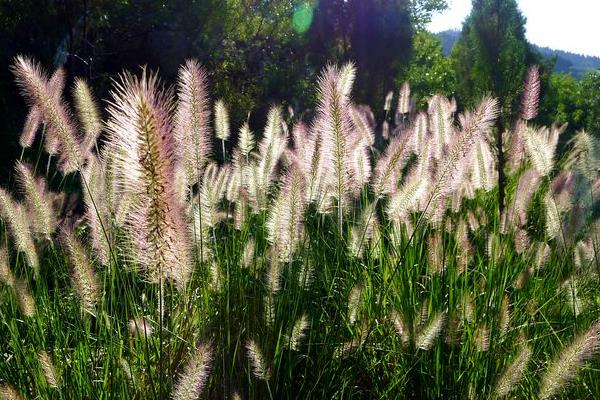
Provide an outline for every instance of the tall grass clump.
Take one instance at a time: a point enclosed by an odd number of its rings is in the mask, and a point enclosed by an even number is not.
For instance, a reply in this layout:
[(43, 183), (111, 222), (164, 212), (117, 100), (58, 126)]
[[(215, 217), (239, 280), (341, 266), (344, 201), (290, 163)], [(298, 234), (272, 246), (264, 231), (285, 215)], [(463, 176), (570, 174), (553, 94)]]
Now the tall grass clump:
[(98, 103), (88, 82), (74, 78), (70, 104), (64, 96), (66, 76), (62, 69), (50, 74), (29, 57), (18, 56), (12, 69), (30, 109), (19, 140), (24, 154), (15, 165), (14, 186), (0, 189), (1, 244), (0, 249), (0, 395), (4, 398), (155, 398), (159, 399), (406, 398), (600, 398), (597, 351), (599, 346), (598, 213), (600, 142), (588, 132), (579, 132), (562, 148), (557, 147), (564, 127), (536, 125), (539, 85), (538, 69), (531, 69), (525, 84), (521, 115), (507, 135), (507, 204), (499, 215), (496, 156), (498, 100), (485, 96), (474, 109), (459, 112), (455, 99), (432, 95), (425, 110), (415, 110), (408, 82), (385, 98), (385, 120), (376, 121), (370, 107), (353, 102), (352, 85), (357, 72), (352, 64), (326, 66), (316, 85), (318, 100), (313, 120), (302, 120), (272, 104), (262, 130), (248, 124), (232, 126), (225, 102), (212, 100), (206, 70), (195, 60), (186, 61), (173, 88), (148, 70), (117, 76), (107, 102)]

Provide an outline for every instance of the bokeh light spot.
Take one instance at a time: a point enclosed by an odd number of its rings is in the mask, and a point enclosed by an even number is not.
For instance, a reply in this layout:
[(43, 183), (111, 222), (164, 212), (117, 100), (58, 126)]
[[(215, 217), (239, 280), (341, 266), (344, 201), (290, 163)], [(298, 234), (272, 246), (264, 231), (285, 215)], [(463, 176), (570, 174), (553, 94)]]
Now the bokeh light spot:
[(307, 31), (310, 27), (312, 23), (313, 17), (313, 9), (311, 5), (305, 3), (300, 5), (295, 9), (293, 13), (292, 20), (294, 30), (298, 33), (303, 33)]

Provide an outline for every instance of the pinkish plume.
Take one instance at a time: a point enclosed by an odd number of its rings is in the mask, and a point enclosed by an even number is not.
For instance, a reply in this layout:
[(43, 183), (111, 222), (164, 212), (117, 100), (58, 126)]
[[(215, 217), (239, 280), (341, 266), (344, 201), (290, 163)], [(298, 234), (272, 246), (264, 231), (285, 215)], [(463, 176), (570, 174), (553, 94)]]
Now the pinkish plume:
[(537, 116), (540, 91), (540, 84), (539, 67), (536, 64), (528, 69), (521, 106), (521, 116), (523, 120), (528, 121), (533, 119)]
[(367, 146), (373, 146), (375, 141), (374, 132), (374, 127), (370, 120), (370, 114), (373, 115), (368, 106), (361, 107), (359, 106), (351, 106), (351, 117), (356, 130), (355, 136), (357, 141), (363, 142)]
[(354, 129), (350, 115), (350, 103), (349, 94), (355, 74), (354, 64), (347, 64), (340, 68), (332, 65), (328, 66), (319, 78), (319, 103), (317, 111), (317, 117), (312, 129), (322, 135), (322, 144), (320, 148), (321, 158), (324, 164), (324, 178), (331, 190), (333, 197), (338, 203), (338, 224), (341, 222), (343, 211), (349, 200), (350, 195), (354, 190), (356, 183), (350, 173), (349, 163), (350, 159), (350, 144)]
[[(127, 197), (123, 196), (118, 199), (113, 196), (115, 191), (111, 186), (109, 178), (112, 171), (107, 162), (97, 156), (92, 154), (89, 158), (86, 166), (82, 173), (87, 189), (83, 191), (83, 197), (86, 210), (86, 218), (89, 228), (92, 248), (94, 249), (99, 261), (103, 265), (108, 265), (110, 261), (111, 244), (113, 243), (115, 234), (113, 225), (113, 215), (121, 204), (127, 201)], [(114, 221), (118, 224), (121, 221)]]
[(103, 126), (99, 110), (92, 92), (86, 81), (80, 78), (76, 78), (73, 90), (73, 96), (75, 103), (75, 108), (84, 133), (83, 141), (81, 146), (84, 153), (87, 155), (96, 144), (102, 130)]
[(450, 143), (454, 133), (453, 121), (450, 103), (447, 98), (439, 95), (434, 95), (429, 101), (428, 105), (429, 125), (434, 137), (434, 141), (438, 144), (438, 151), (435, 156), (438, 160), (441, 156), (441, 150), (444, 144), (448, 144)]
[(171, 278), (182, 288), (187, 282), (191, 274), (190, 245), (188, 232), (183, 215), (183, 206), (180, 202), (179, 192), (173, 184), (176, 180), (177, 159), (173, 131), (170, 124), (172, 105), (171, 96), (160, 88), (156, 75), (152, 74), (148, 75), (144, 69), (141, 79), (127, 74), (123, 75), (113, 91), (113, 101), (109, 109), (110, 119), (108, 123), (109, 143), (115, 151), (115, 162), (124, 174), (118, 177), (120, 187), (135, 200), (131, 206), (127, 224), (134, 241), (136, 258), (139, 264), (144, 267), (151, 282), (158, 282), (164, 278)]
[(378, 158), (376, 164), (373, 176), (373, 190), (379, 196), (392, 193), (396, 190), (401, 171), (409, 160), (412, 153), (412, 145), (414, 137), (411, 134), (405, 133), (394, 137), (386, 149), (383, 155)]
[(495, 187), (497, 171), (490, 147), (489, 142), (485, 140), (479, 140), (476, 145), (476, 149), (473, 155), (472, 174), (472, 178), (471, 182), (475, 190), (480, 189), (487, 191), (491, 191)]
[(24, 148), (28, 148), (32, 145), (38, 130), (41, 124), (42, 120), (40, 109), (36, 106), (31, 106), (24, 125), (19, 141), (20, 146)]
[(79, 296), (82, 310), (96, 316), (95, 307), (101, 296), (100, 285), (86, 250), (74, 233), (69, 231), (63, 231), (63, 241), (68, 253), (72, 271), (72, 277), (75, 288)]
[(535, 191), (539, 184), (541, 177), (537, 170), (530, 168), (520, 176), (515, 194), (514, 209), (509, 212), (516, 212), (517, 222), (519, 226), (525, 226), (527, 222), (527, 210), (531, 199)]
[(20, 190), (24, 195), (27, 208), (32, 218), (31, 228), (37, 234), (49, 239), (55, 230), (57, 223), (50, 194), (47, 192), (45, 182), (42, 178), (36, 179), (30, 166), (21, 162), (17, 162), (16, 169), (17, 180)]
[[(50, 151), (57, 145), (60, 156), (60, 168), (63, 173), (68, 173), (80, 169), (83, 163), (79, 141), (71, 116), (62, 98), (62, 90), (64, 86), (64, 74), (63, 70), (57, 70), (49, 80), (39, 64), (28, 58), (21, 56), (17, 56), (12, 69), (17, 82), (30, 106), (36, 109), (35, 113), (39, 111), (41, 119), (47, 126), (48, 137), (47, 141)], [(22, 138), (22, 143), (29, 144), (29, 136), (35, 129), (35, 115), (30, 120), (30, 125), (26, 136)]]
[(396, 121), (395, 121), (397, 125), (401, 123), (405, 117), (410, 111), (410, 86), (408, 82), (404, 82), (401, 87), (399, 94), (397, 110), (396, 115)]
[(297, 169), (293, 167), (286, 174), (283, 179), (283, 186), (280, 194), (276, 199), (267, 223), (268, 235), (268, 240), (277, 248), (277, 252), (280, 260), (285, 262), (289, 261), (299, 243), (303, 239), (304, 229), (303, 220), (306, 202), (305, 191), (305, 180), (303, 174)]
[(351, 172), (355, 178), (356, 185), (352, 194), (353, 197), (358, 197), (360, 189), (369, 182), (372, 170), (371, 163), (370, 152), (368, 148), (363, 146), (357, 146), (352, 152), (350, 156), (349, 165)]
[(523, 131), (523, 142), (526, 153), (534, 166), (542, 176), (548, 175), (554, 167), (554, 158), (559, 135), (560, 131), (556, 129), (549, 130), (547, 127), (537, 129), (527, 126)]
[(180, 68), (178, 83), (178, 101), (175, 119), (175, 134), (181, 154), (182, 161), (188, 185), (193, 185), (200, 181), (203, 168), (211, 151), (211, 142), (209, 134), (210, 112), (207, 87), (208, 83), (205, 71), (196, 60), (187, 60), (184, 66)]
[(312, 134), (304, 123), (298, 122), (293, 126), (292, 130), (293, 148), (287, 151), (287, 156), (290, 161), (290, 164), (301, 170), (307, 180), (308, 180), (311, 173), (311, 162), (315, 149), (314, 142), (314, 138)]
[(443, 196), (453, 190), (468, 166), (468, 161), (472, 153), (474, 145), (485, 133), (489, 132), (498, 113), (498, 104), (497, 100), (490, 98), (484, 98), (475, 111), (466, 113), (462, 119), (463, 121), (461, 131), (454, 135), (446, 153), (442, 160), (438, 169), (433, 195), (436, 196)]
[(263, 210), (267, 208), (267, 194), (269, 187), (274, 180), (275, 176), (276, 168), (287, 146), (287, 137), (283, 129), (284, 123), (282, 118), (281, 109), (278, 107), (272, 107), (268, 113), (267, 122), (262, 139), (259, 143), (258, 148), (259, 152), (257, 160), (249, 165), (247, 171), (249, 178), (246, 185), (251, 195), (252, 202), (251, 203), (256, 210)]

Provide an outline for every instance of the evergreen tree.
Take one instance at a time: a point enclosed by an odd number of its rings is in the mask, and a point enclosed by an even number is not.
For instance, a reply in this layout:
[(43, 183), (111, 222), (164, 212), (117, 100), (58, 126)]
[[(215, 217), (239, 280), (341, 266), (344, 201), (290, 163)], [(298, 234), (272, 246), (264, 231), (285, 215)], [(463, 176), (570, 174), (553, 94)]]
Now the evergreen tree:
[(461, 36), (452, 53), (457, 79), (456, 89), (459, 102), (465, 105), (474, 105), (485, 93), (490, 93), (499, 99), (502, 113), (498, 121), (496, 132), (496, 148), (499, 176), (499, 206), (503, 209), (505, 180), (503, 168), (505, 163), (502, 139), (502, 133), (518, 113), (518, 106), (527, 67), (536, 61), (536, 56), (525, 36), (525, 18), (518, 9), (516, 0), (473, 0), (472, 9), (463, 26)]

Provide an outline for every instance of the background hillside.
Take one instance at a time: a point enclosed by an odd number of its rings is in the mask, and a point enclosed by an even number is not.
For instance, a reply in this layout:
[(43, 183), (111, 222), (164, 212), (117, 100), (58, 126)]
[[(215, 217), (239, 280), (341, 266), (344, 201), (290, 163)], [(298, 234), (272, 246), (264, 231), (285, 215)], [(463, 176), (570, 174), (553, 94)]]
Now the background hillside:
[[(548, 47), (543, 47), (533, 44), (534, 49), (544, 56), (544, 58), (551, 59), (555, 57), (556, 61), (554, 71), (560, 73), (566, 73), (570, 74), (577, 79), (580, 79), (585, 73), (595, 69), (600, 69), (600, 58), (573, 53), (566, 51), (552, 49)], [(436, 34), (442, 41), (444, 55), (448, 56), (455, 43), (457, 42), (461, 34), (459, 30), (448, 30)]]

